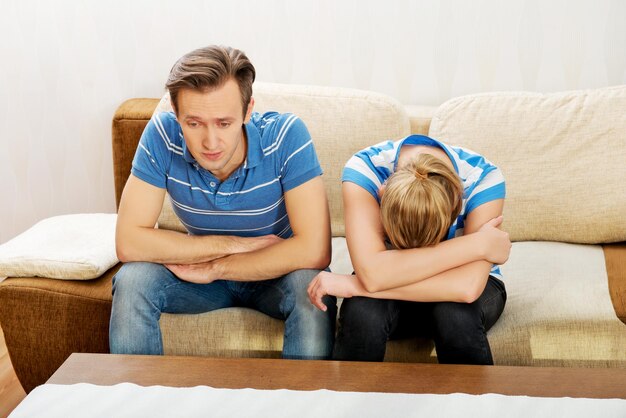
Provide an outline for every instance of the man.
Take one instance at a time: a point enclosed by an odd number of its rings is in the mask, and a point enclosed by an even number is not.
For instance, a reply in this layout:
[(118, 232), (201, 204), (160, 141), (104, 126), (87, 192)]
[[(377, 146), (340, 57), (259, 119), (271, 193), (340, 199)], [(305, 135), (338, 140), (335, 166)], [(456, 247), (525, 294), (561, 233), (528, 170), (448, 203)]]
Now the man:
[[(308, 282), (330, 263), (330, 232), (328, 207), (319, 164), (310, 136), (303, 122), (293, 115), (271, 112), (261, 115), (253, 112), (252, 86), (256, 70), (243, 52), (229, 47), (211, 46), (187, 53), (173, 66), (166, 84), (174, 112), (155, 114), (142, 135), (120, 203), (116, 234), (117, 255), (124, 265), (113, 279), (113, 304), (110, 327), (110, 348), (112, 353), (163, 354), (159, 320), (161, 313), (199, 313), (232, 306), (249, 307), (285, 321), (283, 358), (321, 359), (330, 357), (333, 345), (336, 307), (334, 298), (328, 299), (329, 311), (321, 313), (307, 299)], [(174, 210), (190, 234), (185, 234), (154, 228), (167, 190)]]

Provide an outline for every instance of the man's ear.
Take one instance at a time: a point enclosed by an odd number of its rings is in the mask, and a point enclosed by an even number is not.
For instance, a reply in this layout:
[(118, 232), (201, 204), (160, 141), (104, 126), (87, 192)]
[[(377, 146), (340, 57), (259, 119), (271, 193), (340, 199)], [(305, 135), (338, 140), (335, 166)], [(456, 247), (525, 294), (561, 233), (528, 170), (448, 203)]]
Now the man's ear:
[(251, 114), (253, 111), (255, 102), (253, 97), (251, 97), (247, 107), (247, 110), (244, 119), (244, 124), (247, 124), (250, 120)]

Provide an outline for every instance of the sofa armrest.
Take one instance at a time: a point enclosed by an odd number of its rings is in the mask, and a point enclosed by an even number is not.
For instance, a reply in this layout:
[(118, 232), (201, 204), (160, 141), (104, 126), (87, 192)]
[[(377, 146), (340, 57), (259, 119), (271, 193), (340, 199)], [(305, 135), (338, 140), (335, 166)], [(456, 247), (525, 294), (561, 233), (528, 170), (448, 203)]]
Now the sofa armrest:
[(111, 289), (112, 278), (122, 264), (118, 264), (96, 279), (83, 281), (61, 280), (36, 277), (28, 278), (8, 278), (0, 283), (0, 323), (5, 336), (5, 341), (13, 367), (22, 386), (27, 393), (47, 380), (72, 352), (109, 353), (108, 331), (112, 300)]
[(604, 253), (609, 285), (609, 290), (613, 306), (617, 316), (622, 322), (626, 323), (626, 242), (620, 242), (622, 243), (608, 244), (603, 245)]
[(122, 191), (130, 173), (132, 161), (141, 135), (160, 99), (145, 98), (129, 99), (121, 104), (116, 111), (112, 123), (112, 140), (114, 171), (115, 188), (116, 194), (116, 205), (119, 206)]

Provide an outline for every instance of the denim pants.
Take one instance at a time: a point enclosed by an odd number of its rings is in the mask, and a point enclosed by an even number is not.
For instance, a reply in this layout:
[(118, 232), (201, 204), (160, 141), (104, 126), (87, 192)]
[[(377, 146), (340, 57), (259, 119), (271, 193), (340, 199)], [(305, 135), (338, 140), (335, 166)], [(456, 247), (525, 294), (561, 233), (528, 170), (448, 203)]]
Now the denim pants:
[(506, 291), (503, 282), (490, 276), (482, 295), (473, 303), (440, 302), (434, 303), (424, 303), (356, 297), (345, 299), (341, 306), (338, 331), (333, 356), (337, 360), (382, 361), (385, 355), (386, 344), (389, 339), (416, 336), (434, 338), (439, 363), (491, 365), (493, 361), (486, 333), (500, 317), (506, 301)]
[(131, 262), (123, 265), (113, 279), (113, 301), (109, 333), (110, 353), (141, 354), (163, 354), (162, 336), (159, 325), (161, 313), (183, 313), (190, 314), (207, 312), (217, 309), (236, 306), (247, 307), (260, 311), (274, 318), (285, 320), (285, 330), (282, 354), (284, 358), (299, 359), (328, 359), (332, 353), (337, 309), (334, 296), (323, 299), (329, 309), (324, 313), (310, 303), (307, 294), (307, 286), (319, 271), (315, 270), (298, 270), (276, 279), (251, 282), (243, 282), (220, 280), (207, 284), (196, 284), (180, 280), (169, 270), (160, 264), (144, 262)]

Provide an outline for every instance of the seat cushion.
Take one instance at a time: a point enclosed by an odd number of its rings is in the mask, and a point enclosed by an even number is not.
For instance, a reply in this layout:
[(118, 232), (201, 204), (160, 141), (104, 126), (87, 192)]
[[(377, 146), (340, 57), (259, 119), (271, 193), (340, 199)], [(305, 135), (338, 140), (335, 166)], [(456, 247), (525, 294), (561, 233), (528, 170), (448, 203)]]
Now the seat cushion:
[(617, 318), (610, 299), (603, 251), (601, 246), (545, 242), (519, 242), (513, 244), (510, 259), (502, 268), (508, 295), (507, 303), (503, 314), (488, 335), (496, 364), (507, 365), (611, 367), (615, 366), (626, 367), (626, 325)]

